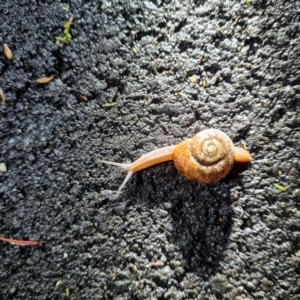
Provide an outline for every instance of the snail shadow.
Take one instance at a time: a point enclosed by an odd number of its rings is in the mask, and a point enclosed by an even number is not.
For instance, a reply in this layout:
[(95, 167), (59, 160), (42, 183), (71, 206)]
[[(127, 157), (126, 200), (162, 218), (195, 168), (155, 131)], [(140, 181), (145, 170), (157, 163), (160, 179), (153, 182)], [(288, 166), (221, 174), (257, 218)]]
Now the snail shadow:
[[(172, 224), (166, 224), (166, 230), (171, 231), (171, 238), (170, 242), (177, 246), (182, 255), (181, 262), (187, 272), (194, 272), (206, 280), (215, 273), (224, 256), (232, 226), (232, 221), (233, 211), (231, 206), (232, 202), (230, 195), (230, 188), (238, 184), (237, 179), (234, 175), (218, 183), (212, 185), (208, 185), (191, 182), (178, 173), (170, 162), (169, 166), (159, 166), (146, 170), (135, 175), (128, 188), (125, 193), (125, 198), (130, 199), (126, 204), (126, 208), (134, 207), (142, 210), (155, 209), (167, 210), (172, 219)], [(168, 261), (174, 260), (173, 253), (164, 253), (167, 257)]]
[(216, 184), (208, 186), (202, 185), (194, 186), (194, 183), (183, 183), (182, 188), (189, 189), (194, 187), (194, 192), (190, 193), (189, 197), (184, 196), (177, 199), (172, 208), (171, 213), (173, 221), (173, 243), (177, 245), (182, 253), (184, 260), (184, 265), (187, 271), (195, 272), (204, 279), (207, 279), (214, 274), (224, 256), (224, 252), (226, 248), (232, 224), (232, 215), (231, 200), (229, 196), (229, 190), (225, 183)]

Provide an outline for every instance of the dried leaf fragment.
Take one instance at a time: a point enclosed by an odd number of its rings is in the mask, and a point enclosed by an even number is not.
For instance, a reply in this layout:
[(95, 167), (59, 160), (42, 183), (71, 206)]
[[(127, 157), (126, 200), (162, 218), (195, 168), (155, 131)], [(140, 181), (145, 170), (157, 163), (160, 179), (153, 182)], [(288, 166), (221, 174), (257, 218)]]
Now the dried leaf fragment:
[(56, 283), (56, 287), (58, 287), (62, 282), (62, 280), (58, 280)]
[(253, 4), (248, 0), (245, 0), (246, 5), (249, 7)]
[(64, 26), (65, 30), (65, 31), (69, 32), (71, 26), (73, 21), (73, 17), (71, 17), (67, 23), (66, 22)]
[(133, 48), (132, 46), (131, 51), (135, 54), (137, 54), (137, 51), (134, 46)]
[(52, 76), (46, 77), (41, 78), (36, 80), (36, 83), (39, 84), (47, 84), (51, 82), (54, 78), (53, 74)]
[(188, 97), (185, 93), (181, 92), (179, 92), (178, 95), (179, 95), (183, 98), (188, 98)]
[(8, 60), (11, 60), (13, 57), (12, 51), (10, 49), (7, 44), (3, 44), (3, 48), (5, 56)]
[(152, 262), (148, 264), (147, 265), (148, 268), (153, 268), (164, 267), (164, 262), (160, 261), (156, 261), (158, 262)]
[(107, 107), (113, 107), (117, 105), (117, 102), (113, 102), (111, 103), (106, 103), (102, 106)]
[(2, 104), (5, 104), (6, 102), (6, 98), (4, 93), (0, 87), (0, 97), (2, 101)]
[(278, 184), (275, 183), (273, 184), (274, 186), (275, 187), (279, 190), (283, 192), (284, 192), (288, 189)]
[(65, 22), (64, 29), (65, 27), (64, 31), (64, 35), (65, 36), (61, 37), (60, 36), (55, 38), (57, 42), (57, 43), (62, 42), (66, 44), (69, 44), (72, 38), (71, 34), (70, 33), (70, 29), (73, 21), (73, 17), (72, 16), (66, 24)]
[(69, 5), (65, 5), (67, 6), (62, 7), (63, 10), (67, 12), (69, 12), (70, 8)]
[(37, 241), (21, 240), (11, 239), (3, 237), (0, 237), (0, 239), (1, 241), (15, 245), (22, 246), (38, 246), (40, 245), (45, 242), (43, 241)]

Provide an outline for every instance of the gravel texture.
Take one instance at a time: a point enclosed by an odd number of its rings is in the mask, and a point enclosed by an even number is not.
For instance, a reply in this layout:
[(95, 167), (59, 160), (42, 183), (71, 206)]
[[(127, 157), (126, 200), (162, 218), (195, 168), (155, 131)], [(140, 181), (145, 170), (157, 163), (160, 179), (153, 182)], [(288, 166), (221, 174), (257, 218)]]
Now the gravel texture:
[[(5, 243), (0, 243), (0, 299), (229, 299), (300, 299), (300, 42), (300, 2), (275, 0), (223, 1), (172, 0), (134, 1), (57, 1), (11, 0), (0, 2), (0, 44), (7, 44), (14, 54), (11, 61), (0, 54), (0, 87), (6, 97), (6, 104), (0, 104), (0, 163), (5, 163), (8, 172), (0, 172), (0, 235), (17, 239), (44, 240), (44, 245), (37, 247), (22, 247)], [(235, 145), (247, 147), (255, 159), (243, 172), (234, 173), (218, 184), (206, 185), (190, 182), (177, 172), (171, 161), (137, 173), (115, 201), (113, 195), (125, 176), (124, 171), (99, 163), (102, 158), (118, 162), (132, 161), (148, 151), (184, 140), (202, 129), (211, 127), (221, 129), (233, 139)], [(64, 25), (71, 17), (75, 18), (71, 27), (72, 40), (69, 45), (55, 43), (55, 37), (63, 35)], [(54, 74), (55, 79), (47, 85), (37, 86), (34, 80)], [(284, 193), (274, 187), (274, 182), (288, 189)], [(163, 266), (149, 267), (150, 262), (163, 262)], [(106, 107), (107, 102), (117, 106)], [(191, 76), (199, 82), (191, 82)]]

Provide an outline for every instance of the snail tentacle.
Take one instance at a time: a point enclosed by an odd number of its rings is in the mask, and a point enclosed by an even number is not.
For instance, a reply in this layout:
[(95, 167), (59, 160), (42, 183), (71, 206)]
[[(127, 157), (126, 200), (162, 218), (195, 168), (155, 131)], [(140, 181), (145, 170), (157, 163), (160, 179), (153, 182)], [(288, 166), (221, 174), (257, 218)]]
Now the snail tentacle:
[(124, 180), (120, 186), (117, 192), (117, 196), (118, 195), (129, 180), (132, 176), (134, 174), (131, 170), (131, 165), (133, 164), (128, 164), (113, 162), (104, 160), (100, 160), (100, 162), (111, 165), (120, 167), (128, 171), (128, 172)]
[(249, 152), (244, 149), (239, 147), (235, 147), (235, 162), (248, 163), (252, 161), (252, 157), (250, 156)]
[(100, 160), (100, 162), (120, 167), (128, 171), (128, 173), (123, 182), (119, 188), (117, 194), (120, 192), (132, 176), (135, 173), (141, 170), (162, 162), (172, 160), (173, 151), (175, 147), (174, 145), (170, 145), (172, 146), (168, 146), (157, 149), (143, 155), (138, 159), (132, 163), (130, 164), (118, 163), (104, 160)]

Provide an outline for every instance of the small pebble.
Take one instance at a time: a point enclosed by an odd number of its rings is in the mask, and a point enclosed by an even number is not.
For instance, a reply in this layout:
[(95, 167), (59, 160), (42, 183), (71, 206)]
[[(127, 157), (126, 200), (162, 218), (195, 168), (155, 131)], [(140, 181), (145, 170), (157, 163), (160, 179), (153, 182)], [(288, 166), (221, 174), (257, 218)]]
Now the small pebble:
[(0, 172), (7, 172), (7, 168), (5, 163), (0, 163)]

